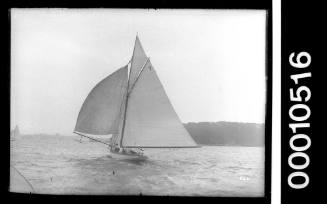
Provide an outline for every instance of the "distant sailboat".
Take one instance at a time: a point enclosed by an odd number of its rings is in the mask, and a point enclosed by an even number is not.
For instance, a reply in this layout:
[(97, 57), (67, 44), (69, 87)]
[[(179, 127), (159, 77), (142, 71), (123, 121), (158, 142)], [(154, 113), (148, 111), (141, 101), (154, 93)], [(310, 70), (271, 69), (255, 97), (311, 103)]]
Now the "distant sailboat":
[(146, 55), (137, 36), (135, 42), (132, 58), (127, 65), (119, 69), (101, 81), (94, 87), (85, 100), (79, 113), (74, 133), (95, 140), (92, 136), (99, 135), (112, 135), (110, 143), (106, 143), (110, 148), (113, 157), (124, 158), (146, 158), (143, 152), (143, 148), (175, 148), (198, 147), (197, 145), (184, 127), (169, 100), (150, 60)]
[(10, 136), (12, 137), (10, 138), (12, 142), (13, 141), (14, 141), (19, 137), (20, 133), (18, 126), (16, 125), (14, 130), (12, 130)]

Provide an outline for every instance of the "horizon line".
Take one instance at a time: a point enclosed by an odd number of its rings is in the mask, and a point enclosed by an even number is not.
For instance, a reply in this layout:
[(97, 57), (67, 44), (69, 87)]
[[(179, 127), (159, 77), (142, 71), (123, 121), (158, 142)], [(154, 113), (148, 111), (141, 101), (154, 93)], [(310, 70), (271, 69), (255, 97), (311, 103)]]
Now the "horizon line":
[[(265, 125), (265, 122), (261, 123), (253, 122), (247, 122), (231, 121), (201, 121), (199, 122), (182, 122), (183, 125), (190, 123), (225, 123), (223, 122), (228, 123), (235, 123), (252, 124)], [(69, 135), (65, 133), (54, 132), (56, 133), (53, 132), (51, 133), (41, 132), (37, 132), (25, 134), (25, 133), (22, 134), (22, 133), (21, 129), (19, 130), (21, 135), (25, 135), (39, 134), (56, 135)], [(73, 132), (72, 130), (71, 135), (74, 135), (74, 131)], [(10, 129), (10, 132), (14, 130), (15, 129)], [(18, 126), (19, 129), (19, 125), (16, 124), (15, 126)], [(69, 134), (70, 136), (70, 133)]]

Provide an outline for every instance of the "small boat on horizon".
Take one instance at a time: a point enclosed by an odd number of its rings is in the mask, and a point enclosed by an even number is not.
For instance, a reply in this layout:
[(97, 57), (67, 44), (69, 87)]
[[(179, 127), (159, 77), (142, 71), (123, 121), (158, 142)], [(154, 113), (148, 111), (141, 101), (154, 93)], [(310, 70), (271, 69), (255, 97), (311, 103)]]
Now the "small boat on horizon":
[[(184, 127), (173, 107), (169, 99), (149, 58), (145, 53), (137, 35), (132, 57), (128, 64), (117, 70), (97, 84), (91, 91), (86, 98), (79, 112), (75, 128), (74, 133), (105, 144), (109, 146), (112, 158), (130, 158), (147, 159), (143, 151), (147, 148), (182, 148), (199, 147)], [(110, 143), (102, 142), (94, 138), (98, 135), (111, 135)]]
[(17, 124), (14, 129), (14, 131), (13, 129), (10, 133), (10, 141), (14, 141), (20, 136), (20, 132)]

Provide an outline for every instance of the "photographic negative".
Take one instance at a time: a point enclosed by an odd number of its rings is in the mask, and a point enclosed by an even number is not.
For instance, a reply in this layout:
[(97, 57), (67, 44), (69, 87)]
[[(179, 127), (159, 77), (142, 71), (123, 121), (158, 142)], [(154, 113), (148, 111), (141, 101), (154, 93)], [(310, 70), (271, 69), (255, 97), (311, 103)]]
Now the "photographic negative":
[(113, 195), (213, 196), (220, 197), (265, 197), (265, 128), (267, 101), (267, 10), (233, 9), (202, 10), (152, 9), (11, 9), (11, 130), (11, 150), (10, 192), (30, 192), (40, 194)]

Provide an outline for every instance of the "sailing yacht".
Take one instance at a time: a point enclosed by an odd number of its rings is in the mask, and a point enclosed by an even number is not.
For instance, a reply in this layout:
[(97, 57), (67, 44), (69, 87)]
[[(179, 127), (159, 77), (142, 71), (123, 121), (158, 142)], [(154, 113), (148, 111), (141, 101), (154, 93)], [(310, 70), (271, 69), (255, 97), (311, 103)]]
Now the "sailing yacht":
[(80, 110), (77, 120), (74, 132), (76, 134), (96, 140), (91, 136), (100, 135), (112, 135), (110, 143), (105, 143), (99, 140), (98, 141), (108, 145), (113, 158), (147, 158), (144, 153), (144, 149), (149, 148), (181, 148), (198, 147), (181, 122), (172, 105), (167, 95), (149, 58), (145, 53), (138, 36), (136, 36), (134, 48), (132, 57), (128, 64), (120, 68), (98, 83), (91, 91), (85, 100)]

